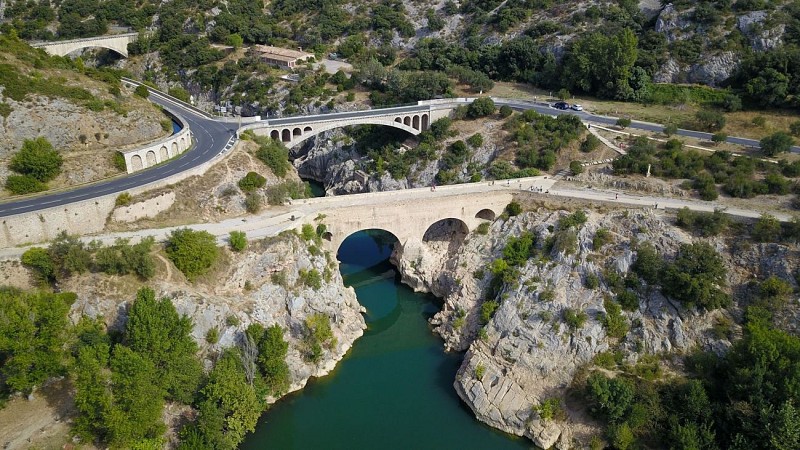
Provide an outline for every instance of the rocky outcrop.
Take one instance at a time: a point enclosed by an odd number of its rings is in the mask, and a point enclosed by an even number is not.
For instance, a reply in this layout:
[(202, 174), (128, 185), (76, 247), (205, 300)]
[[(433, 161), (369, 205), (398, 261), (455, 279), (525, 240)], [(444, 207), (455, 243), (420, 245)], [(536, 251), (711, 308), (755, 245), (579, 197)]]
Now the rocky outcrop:
[[(585, 287), (587, 276), (596, 275), (602, 280), (607, 267), (625, 274), (635, 259), (634, 242), (649, 242), (662, 254), (673, 255), (681, 243), (693, 241), (692, 237), (669, 223), (668, 219), (649, 211), (635, 210), (588, 214), (589, 219), (577, 233), (576, 252), (568, 254), (548, 249), (547, 243), (564, 212), (541, 209), (506, 220), (495, 220), (486, 235), (472, 233), (458, 249), (449, 253), (424, 242), (395, 254), (404, 281), (421, 290), (428, 290), (444, 298), (444, 308), (432, 321), (449, 350), (467, 350), (454, 384), (459, 395), (483, 422), (510, 433), (528, 437), (539, 447), (572, 448), (574, 440), (586, 443), (596, 431), (583, 415), (569, 410), (565, 421), (543, 420), (533, 408), (549, 398), (562, 398), (576, 373), (599, 353), (613, 348), (621, 352), (627, 362), (633, 363), (643, 355), (685, 351), (698, 347), (722, 353), (730, 344), (727, 340), (715, 338), (709, 330), (720, 312), (703, 313), (687, 309), (665, 297), (656, 289), (650, 290), (635, 311), (623, 313), (631, 327), (623, 342), (608, 336), (602, 322), (605, 314), (604, 297), (609, 289), (601, 284), (597, 289)], [(729, 269), (728, 285), (734, 288), (744, 285), (756, 275), (762, 277), (773, 274), (792, 281), (791, 268), (797, 264), (797, 254), (775, 244), (738, 248), (720, 238), (712, 241), (723, 256)], [(539, 256), (535, 257), (519, 268), (518, 283), (504, 286), (497, 298), (501, 304), (487, 324), (480, 322), (480, 307), (486, 297), (492, 276), (489, 270), (491, 262), (500, 256), (509, 236), (516, 236), (526, 231), (535, 234)], [(576, 329), (570, 329), (563, 318), (567, 309), (586, 313), (586, 322)], [(597, 229), (607, 229), (613, 239), (600, 249), (593, 248), (592, 241)]]
[(772, 27), (767, 28), (766, 23), (768, 16), (767, 11), (752, 11), (737, 17), (737, 28), (749, 39), (751, 47), (757, 51), (763, 51), (770, 50), (782, 44), (785, 30), (785, 24), (778, 24)]
[(693, 65), (683, 65), (674, 59), (670, 58), (664, 63), (654, 75), (653, 80), (658, 83), (692, 83), (703, 84), (711, 86), (718, 86), (732, 75), (739, 66), (740, 60), (736, 53), (730, 51), (726, 51), (715, 55), (710, 55), (701, 62)]
[(688, 15), (677, 11), (672, 3), (668, 3), (661, 11), (658, 15), (655, 25), (655, 31), (664, 34), (670, 43), (687, 37), (684, 32), (693, 27), (693, 23)]
[[(352, 288), (345, 288), (335, 260), (329, 253), (312, 255), (303, 240), (291, 233), (257, 242), (251, 242), (246, 251), (240, 254), (227, 253), (229, 264), (206, 283), (188, 283), (176, 269), (165, 265), (158, 278), (149, 284), (161, 295), (171, 299), (179, 313), (189, 316), (194, 322), (193, 336), (201, 345), (203, 355), (208, 359), (223, 348), (238, 345), (243, 332), (252, 322), (267, 326), (278, 324), (284, 328), (289, 346), (287, 358), (292, 380), (290, 391), (302, 388), (309, 378), (326, 375), (344, 355), (366, 327), (358, 301)], [(113, 329), (124, 326), (130, 301), (135, 297), (135, 287), (129, 285), (131, 281), (99, 274), (92, 274), (71, 279), (61, 289), (76, 292), (78, 299), (72, 307), (71, 316), (75, 322), (84, 314), (93, 317), (101, 316)], [(326, 351), (318, 365), (304, 359), (304, 319), (314, 313), (321, 313), (330, 318), (331, 327), (337, 342), (336, 346)], [(304, 285), (298, 276), (301, 270), (309, 271), (313, 269), (322, 274), (322, 286), (316, 290)], [(219, 342), (214, 344), (205, 343), (205, 336), (212, 327), (219, 329)]]

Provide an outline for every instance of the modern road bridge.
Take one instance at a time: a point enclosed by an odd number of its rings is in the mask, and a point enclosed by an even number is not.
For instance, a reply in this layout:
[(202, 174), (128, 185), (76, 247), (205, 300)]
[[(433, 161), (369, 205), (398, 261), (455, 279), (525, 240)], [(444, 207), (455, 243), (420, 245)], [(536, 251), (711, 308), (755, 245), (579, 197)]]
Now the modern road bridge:
[(416, 136), (429, 128), (430, 124), (443, 117), (447, 117), (454, 108), (461, 103), (451, 102), (443, 104), (433, 104), (429, 102), (420, 102), (415, 105), (313, 115), (268, 119), (243, 126), (239, 131), (252, 130), (256, 135), (268, 136), (276, 140), (280, 140), (288, 147), (293, 147), (316, 135), (332, 129), (356, 125), (381, 125), (397, 128), (408, 132)]
[(140, 33), (130, 33), (102, 36), (78, 39), (49, 42), (34, 43), (30, 45), (35, 48), (40, 48), (44, 50), (49, 54), (57, 56), (65, 56), (80, 49), (91, 48), (103, 48), (112, 50), (124, 57), (128, 57), (128, 45), (138, 39)]

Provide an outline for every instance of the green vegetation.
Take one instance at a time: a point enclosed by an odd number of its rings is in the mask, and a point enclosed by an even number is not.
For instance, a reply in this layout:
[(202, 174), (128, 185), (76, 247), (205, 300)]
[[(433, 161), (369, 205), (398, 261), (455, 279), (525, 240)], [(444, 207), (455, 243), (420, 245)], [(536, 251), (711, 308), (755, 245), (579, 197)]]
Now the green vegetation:
[(506, 206), (505, 211), (509, 216), (516, 216), (522, 213), (522, 207), (518, 202), (514, 201), (512, 201)]
[(279, 178), (284, 178), (291, 166), (288, 159), (288, 151), (282, 142), (273, 139), (257, 136), (253, 139), (260, 145), (256, 153), (256, 157), (269, 167), (273, 174)]
[(489, 97), (480, 97), (472, 102), (467, 108), (467, 117), (472, 118), (476, 118), (485, 117), (494, 114), (496, 110), (496, 107), (493, 100)]
[(571, 161), (569, 165), (569, 168), (573, 175), (578, 175), (582, 173), (584, 169), (582, 163), (579, 161)]
[(240, 252), (244, 250), (247, 246), (247, 240), (246, 233), (241, 231), (231, 231), (229, 235), (229, 244), (232, 250), (236, 252)]
[(599, 147), (601, 143), (600, 139), (593, 134), (589, 133), (581, 144), (580, 149), (583, 153), (588, 153), (593, 151)]
[(316, 291), (322, 288), (322, 278), (320, 272), (316, 269), (304, 270), (306, 269), (300, 269), (298, 278), (299, 282), (305, 286), (309, 287)]
[(310, 362), (318, 363), (322, 356), (323, 348), (332, 349), (337, 346), (337, 340), (333, 335), (331, 328), (329, 316), (320, 313), (315, 313), (305, 318), (304, 340), (305, 356)]
[(631, 119), (627, 118), (620, 118), (616, 121), (616, 125), (621, 128), (624, 129), (630, 126), (632, 122)]
[(63, 161), (59, 152), (55, 150), (47, 139), (43, 137), (39, 137), (34, 140), (25, 139), (21, 150), (13, 156), (9, 164), (9, 169), (20, 174), (9, 176), (6, 183), (6, 189), (15, 194), (24, 194), (42, 191), (47, 189), (46, 183), (56, 177), (60, 172)]
[(115, 200), (115, 206), (120, 207), (127, 206), (131, 204), (132, 200), (132, 196), (127, 192), (125, 192), (118, 195)]
[(251, 214), (255, 214), (259, 212), (263, 204), (263, 198), (260, 194), (253, 192), (248, 192), (245, 197), (244, 205), (247, 212)]
[(507, 120), (503, 127), (511, 134), (513, 140), (518, 146), (515, 162), (519, 168), (526, 169), (533, 168), (543, 170), (550, 170), (555, 163), (557, 153), (563, 148), (578, 140), (585, 131), (585, 127), (577, 116), (571, 115), (560, 115), (555, 118), (540, 114), (532, 110), (529, 110), (520, 115), (514, 116)]
[(149, 90), (147, 86), (143, 85), (138, 85), (135, 89), (134, 91), (134, 95), (145, 99), (149, 97)]
[(24, 252), (21, 259), (23, 264), (33, 270), (43, 285), (66, 279), (74, 274), (79, 274), (88, 271), (101, 272), (111, 275), (123, 275), (134, 274), (144, 280), (149, 279), (155, 275), (155, 264), (150, 252), (155, 241), (152, 237), (143, 238), (139, 243), (131, 245), (127, 239), (119, 239), (109, 246), (104, 246), (97, 242), (93, 242), (87, 246), (76, 237), (68, 235), (62, 231), (47, 249), (34, 247)]
[(564, 420), (566, 417), (566, 413), (561, 404), (561, 399), (553, 397), (551, 398), (547, 398), (538, 405), (533, 407), (533, 411), (536, 412), (543, 421), (556, 420)]
[(218, 328), (214, 327), (211, 327), (207, 332), (205, 336), (205, 339), (208, 344), (213, 345), (219, 342), (219, 332)]
[(121, 152), (117, 151), (112, 154), (112, 164), (118, 171), (123, 172), (127, 172), (127, 167), (124, 156)]
[(793, 138), (785, 132), (780, 131), (761, 139), (760, 144), (761, 151), (767, 156), (775, 156), (781, 153), (785, 153), (789, 151), (794, 142)]
[(175, 265), (189, 280), (193, 280), (206, 272), (215, 263), (218, 258), (218, 250), (215, 237), (209, 233), (204, 231), (195, 231), (187, 228), (183, 228), (171, 232), (166, 244), (166, 252), (168, 257)]
[(480, 323), (484, 324), (488, 323), (491, 319), (499, 306), (498, 302), (494, 300), (487, 300), (482, 303), (480, 311)]
[(606, 309), (606, 313), (602, 318), (602, 323), (609, 337), (620, 339), (624, 338), (630, 328), (626, 319), (622, 314), (622, 309), (620, 305), (612, 300), (608, 297), (604, 297), (604, 308)]
[(720, 210), (716, 210), (712, 213), (700, 212), (695, 212), (688, 209), (687, 206), (678, 211), (676, 223), (679, 227), (690, 230), (694, 233), (700, 236), (715, 236), (725, 231), (729, 224), (730, 220), (727, 215)]
[(583, 311), (576, 311), (570, 308), (563, 309), (563, 319), (571, 331), (576, 331), (581, 328), (582, 328), (589, 316)]
[(283, 183), (276, 185), (269, 186), (266, 190), (267, 192), (267, 202), (271, 205), (282, 205), (287, 199), (294, 199), (307, 198), (310, 194), (308, 185), (302, 182), (284, 181)]
[(267, 179), (257, 173), (251, 171), (246, 174), (238, 183), (240, 189), (245, 192), (251, 192), (255, 190), (264, 187)]

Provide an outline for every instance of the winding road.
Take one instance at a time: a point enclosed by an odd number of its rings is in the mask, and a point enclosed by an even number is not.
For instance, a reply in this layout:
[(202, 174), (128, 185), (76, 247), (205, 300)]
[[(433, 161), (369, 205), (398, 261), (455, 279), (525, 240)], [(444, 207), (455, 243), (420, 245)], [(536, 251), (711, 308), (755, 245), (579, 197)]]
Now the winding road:
[[(188, 123), (194, 138), (194, 146), (176, 158), (158, 166), (126, 176), (122, 176), (88, 185), (71, 190), (36, 196), (0, 203), (0, 218), (39, 210), (126, 191), (190, 169), (211, 160), (226, 148), (238, 128), (237, 124), (218, 120), (198, 111), (193, 107), (157, 91), (151, 90), (150, 100), (180, 116)], [(583, 111), (559, 110), (545, 104), (513, 99), (493, 98), (498, 106), (506, 105), (516, 110), (524, 110), (533, 109), (540, 113), (552, 115), (571, 114), (578, 116), (582, 121), (608, 125), (615, 125), (617, 118), (596, 115)], [(663, 129), (663, 125), (637, 121), (633, 121), (629, 128), (658, 132)], [(756, 140), (729, 136), (728, 142), (749, 147), (758, 148), (760, 143)], [(677, 131), (677, 135), (709, 140), (712, 134), (682, 129)], [(341, 113), (333, 113), (324, 116), (358, 117), (369, 113), (369, 111), (354, 111)], [(269, 119), (273, 123), (291, 123), (293, 117)], [(404, 110), (414, 110), (415, 106), (404, 106), (390, 109)], [(800, 146), (794, 146), (792, 151), (800, 154)], [(459, 102), (454, 100), (453, 104), (465, 104), (463, 100)]]

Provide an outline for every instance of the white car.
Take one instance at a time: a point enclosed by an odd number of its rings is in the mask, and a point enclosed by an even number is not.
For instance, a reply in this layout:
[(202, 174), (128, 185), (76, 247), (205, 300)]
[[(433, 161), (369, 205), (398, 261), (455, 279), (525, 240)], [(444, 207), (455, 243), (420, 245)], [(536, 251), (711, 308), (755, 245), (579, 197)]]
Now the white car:
[(573, 104), (570, 108), (576, 111), (583, 111), (583, 109), (582, 105), (578, 104)]

